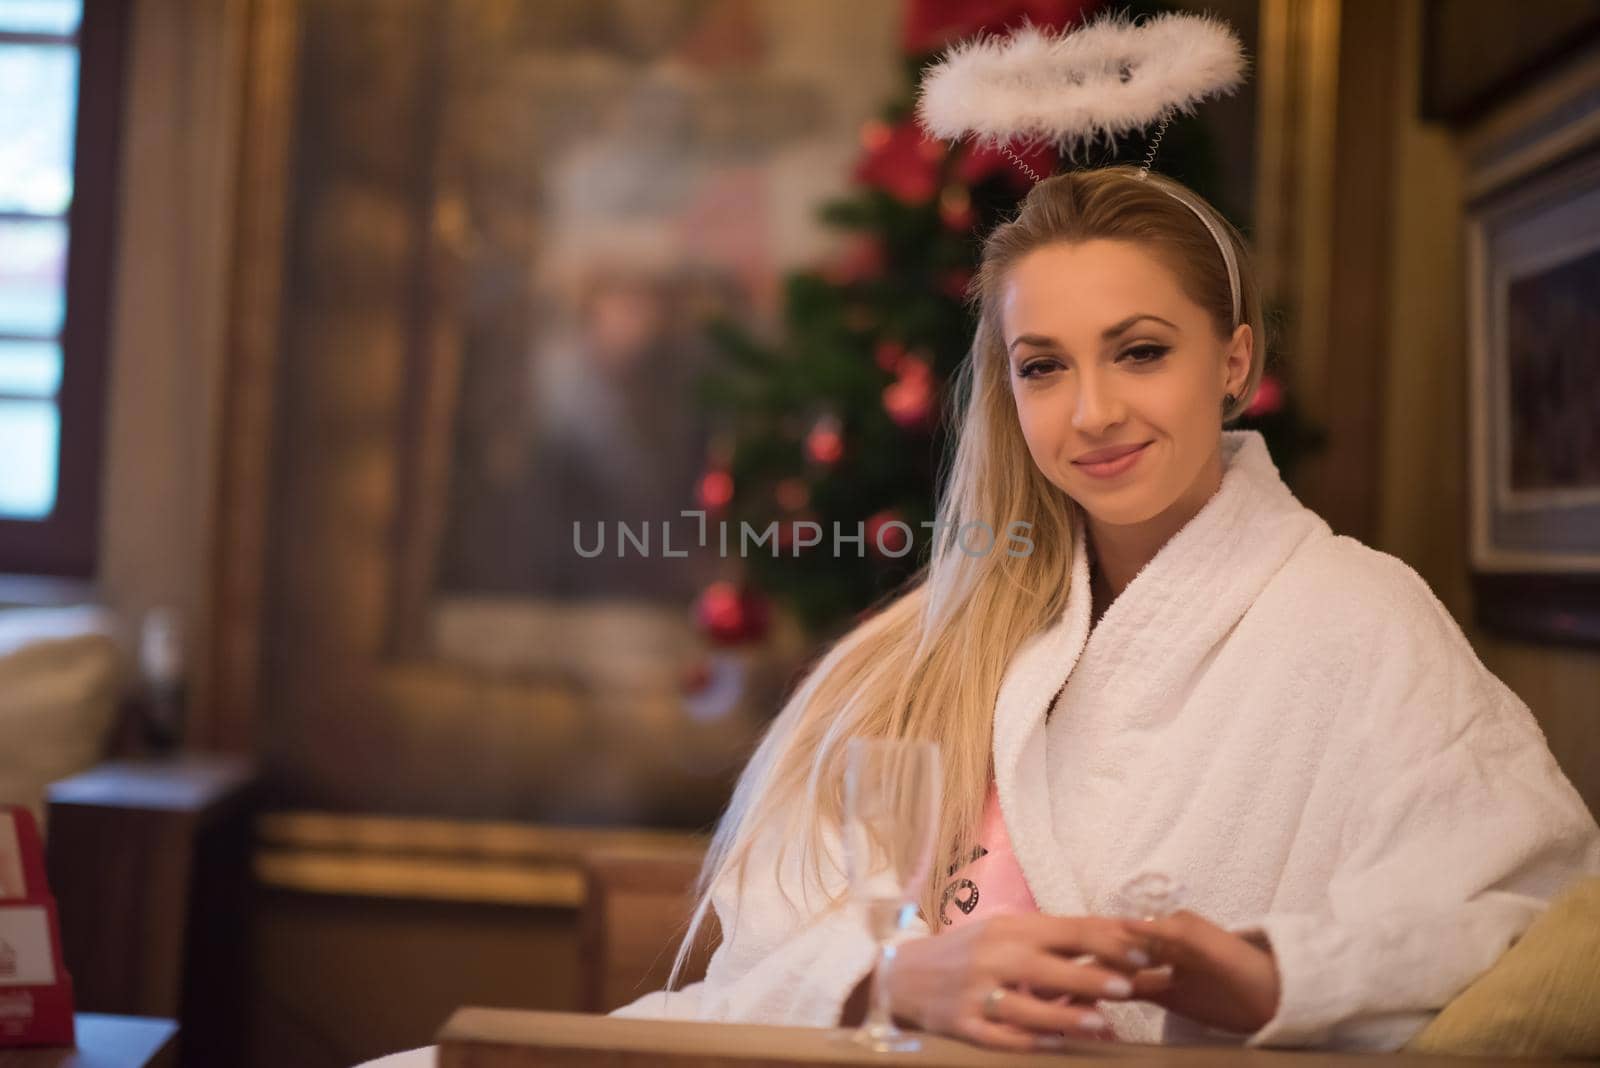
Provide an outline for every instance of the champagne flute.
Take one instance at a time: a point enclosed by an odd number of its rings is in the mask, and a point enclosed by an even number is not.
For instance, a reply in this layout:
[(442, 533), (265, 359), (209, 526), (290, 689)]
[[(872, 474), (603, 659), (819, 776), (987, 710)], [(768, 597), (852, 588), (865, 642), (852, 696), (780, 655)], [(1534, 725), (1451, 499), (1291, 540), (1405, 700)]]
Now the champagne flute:
[(920, 1050), (921, 1041), (896, 1027), (890, 1009), (887, 979), (897, 949), (891, 939), (917, 915), (917, 895), (929, 876), (937, 840), (942, 779), (939, 747), (935, 742), (898, 739), (854, 739), (848, 743), (845, 794), (845, 849), (852, 902), (864, 912), (866, 923), (878, 946), (871, 1002), (864, 1020), (850, 1039), (877, 1052)]

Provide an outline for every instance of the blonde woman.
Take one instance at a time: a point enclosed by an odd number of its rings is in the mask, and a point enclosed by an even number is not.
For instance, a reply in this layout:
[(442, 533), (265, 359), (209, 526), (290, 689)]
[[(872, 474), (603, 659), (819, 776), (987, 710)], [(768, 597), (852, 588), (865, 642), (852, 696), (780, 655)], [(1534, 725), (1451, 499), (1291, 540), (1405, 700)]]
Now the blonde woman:
[[(845, 900), (838, 836), (845, 741), (857, 737), (914, 737), (941, 744), (946, 777), (941, 854), (886, 982), (897, 1022), (1008, 1049), (1048, 1045), (1066, 1036), (1396, 1049), (1495, 958), (1574, 877), (1600, 871), (1600, 833), (1523, 703), (1483, 667), (1443, 606), (1407, 564), (1333, 532), (1284, 487), (1258, 433), (1223, 429), (1251, 402), (1264, 359), (1261, 297), (1240, 235), (1211, 207), (1167, 177), (1120, 166), (1059, 174), (1034, 185), (1016, 217), (988, 235), (973, 291), (980, 322), (963, 372), (957, 446), (939, 507), (944, 530), (1031, 524), (1029, 554), (942, 541), (917, 584), (839, 641), (790, 697), (745, 769), (707, 855), (688, 943), (713, 908), (723, 933), (704, 980), (642, 997), (612, 1014), (828, 1026), (858, 1020), (873, 982), (874, 944)], [(1150, 924), (1116, 920), (1118, 888), (1143, 871), (1184, 884), (1188, 909)], [(1237, 282), (1212, 230), (1230, 245)]]
[[(845, 743), (856, 736), (935, 739), (946, 769), (940, 854), (883, 990), (897, 1022), (1005, 1049), (1048, 1047), (1063, 1037), (1396, 1049), (1507, 947), (1566, 883), (1600, 869), (1600, 828), (1555, 763), (1528, 708), (1481, 665), (1451, 617), (1410, 566), (1332, 531), (1284, 487), (1258, 434), (1223, 428), (1249, 404), (1262, 372), (1262, 302), (1242, 239), (1209, 205), (1166, 177), (1119, 166), (1051, 176), (1033, 187), (1016, 217), (988, 235), (973, 292), (980, 320), (962, 378), (957, 445), (939, 508), (943, 529), (970, 536), (936, 544), (921, 579), (831, 648), (782, 708), (744, 770), (711, 844), (668, 990), (648, 993), (611, 1015), (822, 1026), (856, 1023), (872, 995), (875, 943), (846, 898), (839, 840)], [(1118, 920), (1118, 889), (1139, 873), (1157, 873), (1186, 887), (1188, 909), (1152, 923)], [(705, 978), (672, 991), (692, 941), (713, 909), (722, 933)], [(1031, 553), (1003, 540), (981, 553), (981, 530), (1007, 531), (1026, 521)], [(383, 1065), (424, 1064), (427, 1050), (382, 1061)]]

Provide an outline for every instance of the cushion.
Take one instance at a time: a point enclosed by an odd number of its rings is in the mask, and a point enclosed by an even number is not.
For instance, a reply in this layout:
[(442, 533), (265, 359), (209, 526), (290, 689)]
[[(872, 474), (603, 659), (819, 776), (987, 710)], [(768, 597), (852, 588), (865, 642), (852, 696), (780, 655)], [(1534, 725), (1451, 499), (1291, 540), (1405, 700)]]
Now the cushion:
[(44, 795), (47, 784), (90, 767), (101, 758), (109, 738), (126, 670), (114, 634), (114, 619), (103, 608), (87, 607), (0, 610), (0, 804), (27, 804), (44, 830)]
[(1404, 1048), (1409, 1051), (1436, 1054), (1565, 1057), (1600, 1057), (1600, 915), (1600, 877), (1582, 879), (1558, 896), (1496, 963), (1454, 999)]

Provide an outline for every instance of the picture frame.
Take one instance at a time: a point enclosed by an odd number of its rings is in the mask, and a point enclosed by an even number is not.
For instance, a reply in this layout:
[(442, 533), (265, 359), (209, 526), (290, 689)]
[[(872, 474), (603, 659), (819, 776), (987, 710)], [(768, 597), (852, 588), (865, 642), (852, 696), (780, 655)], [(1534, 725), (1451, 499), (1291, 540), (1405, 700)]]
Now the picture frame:
[[(571, 905), (573, 843), (700, 840), (807, 653), (795, 624), (781, 617), (738, 646), (712, 641), (694, 610), (701, 581), (642, 596), (560, 597), (535, 584), (494, 586), (493, 562), (458, 551), (482, 572), (453, 584), (443, 561), (476, 441), (462, 428), (516, 426), (472, 406), (547, 380), (532, 373), (551, 345), (536, 330), (595, 288), (557, 271), (586, 263), (591, 278), (617, 258), (640, 270), (649, 237), (771, 236), (761, 248), (710, 242), (742, 272), (741, 307), (772, 312), (785, 267), (821, 257), (829, 245), (812, 209), (843, 177), (893, 69), (875, 60), (894, 49), (895, 11), (885, 8), (853, 45), (870, 63), (816, 35), (799, 64), (770, 47), (792, 12), (774, 4), (574, 5), (562, 19), (498, 0), (402, 0), (365, 7), (318, 0), (262, 0), (248, 11), (242, 147), (219, 457), (216, 554), (207, 596), (213, 636), (197, 681), (197, 736), (215, 749), (260, 753), (275, 828), (270, 882), (283, 888), (368, 887), (399, 896), (473, 895), (469, 879), (443, 889), (417, 865), (395, 861), (445, 839), (453, 857), (515, 856), (519, 900)], [(646, 292), (614, 286), (602, 311), (612, 337), (650, 319)], [(569, 198), (604, 188), (638, 208), (607, 200), (598, 215), (655, 229), (603, 229)], [(634, 49), (692, 51), (703, 70), (634, 62)], [(643, 137), (621, 137), (677, 98), (679, 123)], [(470, 370), (502, 358), (509, 370), (473, 393)], [(688, 260), (673, 247), (650, 246), (663, 273)], [(663, 197), (710, 199), (709, 221)], [(652, 577), (677, 578), (678, 560), (651, 557)], [(512, 525), (491, 507), (468, 532)], [(636, 560), (584, 560), (570, 555), (593, 574)], [(645, 81), (671, 76), (682, 91), (672, 98)], [(860, 27), (857, 13), (837, 5), (828, 16)], [(652, 167), (628, 155), (644, 146), (658, 152)]]
[(1469, 198), (1465, 217), (1469, 322), (1470, 556), (1479, 625), (1498, 633), (1533, 641), (1600, 644), (1600, 63), (1599, 59), (1575, 82), (1499, 124), (1470, 149)]

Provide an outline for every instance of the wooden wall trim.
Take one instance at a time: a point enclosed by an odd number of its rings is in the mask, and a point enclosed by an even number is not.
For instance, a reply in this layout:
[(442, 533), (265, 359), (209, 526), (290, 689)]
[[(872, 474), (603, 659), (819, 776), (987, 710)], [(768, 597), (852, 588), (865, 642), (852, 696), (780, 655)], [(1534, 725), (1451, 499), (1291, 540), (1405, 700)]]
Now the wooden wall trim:
[(686, 832), (625, 828), (592, 828), (537, 825), (502, 821), (474, 821), (412, 817), (362, 815), (305, 810), (279, 811), (261, 816), (257, 835), (262, 844), (371, 854), (376, 853), (506, 860), (574, 860), (595, 849), (674, 852), (706, 846), (707, 836)]
[(1326, 416), (1319, 386), (1326, 372), (1330, 310), (1328, 246), (1332, 236), (1335, 122), (1337, 114), (1340, 0), (1263, 0), (1260, 34), (1256, 227), (1254, 249), (1267, 299), (1288, 309), (1283, 336), (1276, 338), (1276, 350), (1285, 360), (1289, 382), (1309, 418), (1320, 421)]
[[(428, 609), (434, 586), (435, 564), (449, 506), (449, 484), (464, 330), (462, 265), (468, 224), (466, 204), (454, 163), (461, 156), (452, 143), (451, 94), (440, 92), (425, 99), (416, 138), (422, 161), (412, 205), (415, 251), (409, 277), (410, 299), (401, 418), (397, 425), (395, 448), (399, 456), (396, 564), (386, 646), (391, 657), (415, 660), (429, 656)], [(430, 30), (422, 64), (429, 85), (447, 85), (451, 42), (448, 6), (435, 3), (424, 12)]]
[(1382, 503), (1381, 478), (1391, 278), (1391, 219), (1394, 196), (1394, 108), (1414, 106), (1397, 95), (1398, 40), (1401, 28), (1397, 8), (1387, 0), (1345, 0), (1342, 8), (1335, 152), (1337, 179), (1334, 186), (1332, 239), (1325, 251), (1329, 264), (1327, 349), (1320, 392), (1326, 403), (1327, 450), (1318, 457), (1315, 506), (1337, 531), (1370, 543), (1378, 537)]
[(251, 0), (246, 18), (245, 71), (232, 282), (219, 419), (214, 555), (208, 594), (213, 639), (208, 659), (198, 669), (196, 742), (223, 751), (248, 752), (254, 749), (259, 700), (275, 392), (281, 342), (280, 329), (296, 85), (299, 14), (296, 0)]
[(1379, 0), (1262, 0), (1258, 245), (1265, 290), (1288, 308), (1287, 330), (1279, 342), (1291, 383), (1307, 415), (1329, 431), (1326, 448), (1303, 463), (1299, 481), (1300, 496), (1339, 531), (1369, 541), (1378, 533), (1387, 323), (1393, 148), (1392, 123), (1374, 120), (1395, 108), (1395, 64), (1401, 27), (1395, 6)]
[(584, 902), (585, 886), (582, 872), (573, 865), (430, 859), (326, 853), (285, 849), (262, 849), (255, 854), (252, 870), (261, 886), (303, 893), (432, 901), (460, 904), (483, 904), (576, 909)]
[(577, 909), (585, 900), (584, 856), (598, 852), (619, 852), (638, 857), (702, 855), (709, 841), (705, 836), (679, 832), (626, 829), (573, 828), (498, 822), (352, 815), (312, 811), (268, 813), (259, 820), (254, 872), (264, 886), (306, 893)]

